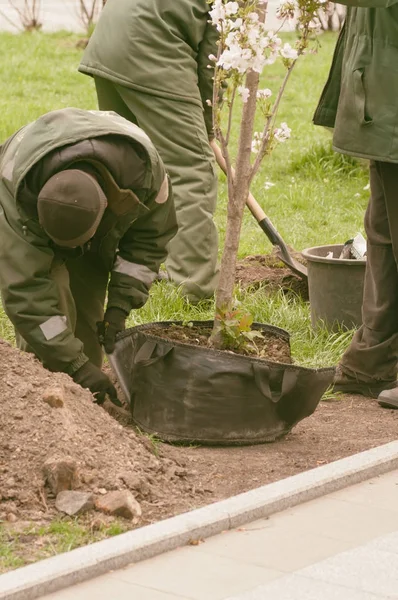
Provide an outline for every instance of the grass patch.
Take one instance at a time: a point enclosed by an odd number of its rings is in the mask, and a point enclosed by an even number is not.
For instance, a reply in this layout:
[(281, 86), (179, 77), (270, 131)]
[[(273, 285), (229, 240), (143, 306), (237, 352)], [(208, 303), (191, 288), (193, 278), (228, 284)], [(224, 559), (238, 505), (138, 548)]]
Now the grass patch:
[(79, 519), (66, 518), (53, 521), (50, 525), (27, 526), (17, 529), (13, 526), (0, 525), (0, 573), (56, 555), (110, 537), (126, 532), (129, 528), (127, 524), (120, 519), (108, 524), (101, 522), (98, 518), (90, 521), (83, 517)]

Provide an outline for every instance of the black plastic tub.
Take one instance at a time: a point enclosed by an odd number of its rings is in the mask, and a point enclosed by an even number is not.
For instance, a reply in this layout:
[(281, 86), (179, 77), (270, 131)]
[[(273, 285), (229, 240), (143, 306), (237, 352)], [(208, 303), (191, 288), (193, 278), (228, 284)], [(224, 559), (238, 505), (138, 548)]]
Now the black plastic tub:
[[(361, 312), (366, 260), (344, 259), (339, 258), (344, 245), (340, 244), (314, 247), (305, 249), (302, 253), (307, 262), (308, 270), (308, 282), (312, 324), (315, 328), (319, 321), (323, 321), (329, 329), (334, 330), (341, 328), (351, 329), (360, 326), (362, 322)], [(329, 252), (333, 252), (333, 258), (325, 258)]]

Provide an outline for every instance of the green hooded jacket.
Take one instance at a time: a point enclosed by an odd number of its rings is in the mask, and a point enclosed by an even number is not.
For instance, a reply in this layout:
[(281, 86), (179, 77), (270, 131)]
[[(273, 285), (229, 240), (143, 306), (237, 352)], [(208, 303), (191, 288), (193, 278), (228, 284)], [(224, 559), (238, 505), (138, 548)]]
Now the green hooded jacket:
[(83, 73), (98, 76), (145, 93), (201, 105), (204, 110), (207, 129), (210, 133), (212, 126), (212, 112), (206, 101), (213, 98), (213, 70), (208, 68), (210, 54), (216, 55), (218, 34), (216, 28), (208, 22), (210, 6), (206, 0), (108, 0), (102, 12), (93, 34), (83, 56), (79, 69)]
[[(147, 299), (149, 288), (167, 254), (166, 246), (177, 230), (175, 211), (163, 163), (149, 139), (143, 131), (123, 118), (113, 113), (68, 108), (48, 113), (17, 132), (0, 147), (0, 288), (4, 309), (15, 327), (47, 368), (71, 374), (87, 361), (81, 342), (76, 338), (58, 307), (58, 290), (50, 275), (54, 261), (59, 261), (58, 251), (41, 227), (34, 211), (22, 202), (28, 174), (44, 163), (57, 171), (68, 168), (77, 161), (90, 162), (108, 177), (108, 205), (89, 251), (96, 254), (110, 274), (108, 290), (108, 307), (118, 307), (127, 312), (144, 304)], [(115, 143), (115, 137), (134, 144), (144, 158), (144, 170), (140, 189), (125, 189), (118, 187), (122, 177), (117, 144), (113, 155), (108, 144), (100, 141), (111, 139)], [(105, 146), (110, 156), (101, 156), (101, 151)], [(55, 173), (48, 172), (48, 177)]]
[(341, 3), (348, 5), (346, 21), (337, 44), (329, 77), (314, 116), (314, 124), (334, 127), (333, 146), (336, 151), (369, 159), (390, 162), (398, 162), (398, 137), (396, 133), (398, 125), (398, 0), (346, 0)]

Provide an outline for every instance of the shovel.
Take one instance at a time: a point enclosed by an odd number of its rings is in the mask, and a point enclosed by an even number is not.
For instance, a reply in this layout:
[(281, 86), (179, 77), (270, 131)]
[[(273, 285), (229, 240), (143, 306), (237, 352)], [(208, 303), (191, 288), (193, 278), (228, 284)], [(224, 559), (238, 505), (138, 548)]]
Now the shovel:
[[(259, 225), (270, 241), (272, 245), (278, 247), (277, 254), (278, 258), (293, 272), (301, 278), (307, 281), (308, 275), (307, 268), (292, 256), (288, 247), (272, 223), (250, 192), (246, 204), (250, 211), (257, 221)], [(227, 172), (225, 160), (219, 147), (214, 139), (211, 144), (217, 162), (222, 171), (225, 173)]]

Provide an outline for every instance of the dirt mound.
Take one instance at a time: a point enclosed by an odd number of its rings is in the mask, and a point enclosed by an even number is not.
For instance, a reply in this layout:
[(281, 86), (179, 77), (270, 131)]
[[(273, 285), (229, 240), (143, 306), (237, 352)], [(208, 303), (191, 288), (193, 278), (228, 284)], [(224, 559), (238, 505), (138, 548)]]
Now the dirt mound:
[[(274, 253), (269, 255), (254, 255), (248, 256), (237, 263), (236, 280), (241, 286), (246, 288), (250, 287), (256, 289), (263, 285), (268, 292), (273, 293), (280, 288), (286, 294), (293, 293), (299, 295), (304, 300), (308, 300), (308, 283), (296, 275), (283, 264)], [(298, 259), (297, 253), (294, 253), (294, 257)]]
[[(94, 404), (92, 394), (77, 385), (66, 375), (45, 370), (39, 362), (31, 356), (18, 351), (0, 339), (0, 395), (1, 399), (0, 434), (0, 519), (51, 520), (56, 513), (55, 496), (50, 489), (43, 471), (44, 462), (51, 460), (65, 460), (77, 463), (77, 480), (73, 489), (92, 492), (99, 496), (114, 490), (130, 490), (141, 504), (144, 522), (148, 522), (155, 506), (157, 514), (163, 505), (165, 513), (172, 513), (174, 504), (180, 503), (183, 496), (187, 499), (193, 496), (193, 489), (188, 480), (189, 475), (183, 462), (157, 455), (150, 451), (151, 442), (119, 424), (102, 408)], [(57, 397), (54, 408), (42, 398), (50, 396), (49, 388), (60, 390), (61, 400)]]

